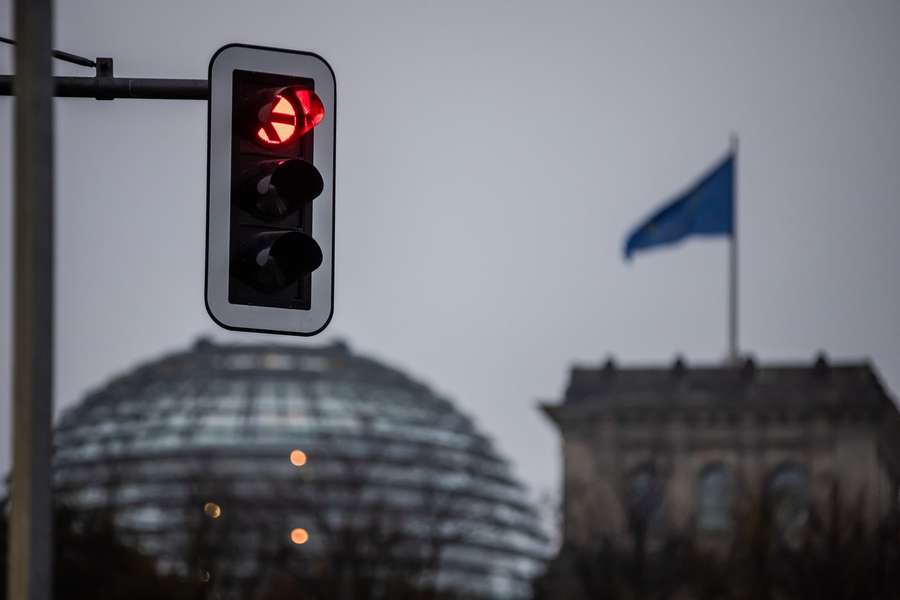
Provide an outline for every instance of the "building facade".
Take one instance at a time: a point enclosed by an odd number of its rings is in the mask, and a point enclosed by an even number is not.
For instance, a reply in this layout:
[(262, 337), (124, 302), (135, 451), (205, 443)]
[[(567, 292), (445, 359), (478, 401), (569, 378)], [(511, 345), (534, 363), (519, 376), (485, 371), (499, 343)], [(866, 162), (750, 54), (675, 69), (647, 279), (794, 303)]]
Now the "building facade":
[(563, 401), (541, 407), (561, 433), (564, 475), (562, 499), (563, 548), (583, 548), (602, 540), (628, 545), (637, 537), (651, 545), (654, 538), (677, 535), (709, 540), (728, 539), (739, 516), (762, 504), (770, 507), (775, 524), (786, 533), (802, 528), (812, 511), (839, 502), (862, 516), (872, 527), (898, 505), (900, 424), (897, 408), (869, 363), (831, 364), (822, 355), (812, 364), (759, 366), (752, 360), (728, 367), (691, 367), (679, 359), (669, 368), (620, 368), (611, 360), (599, 367), (573, 367)]

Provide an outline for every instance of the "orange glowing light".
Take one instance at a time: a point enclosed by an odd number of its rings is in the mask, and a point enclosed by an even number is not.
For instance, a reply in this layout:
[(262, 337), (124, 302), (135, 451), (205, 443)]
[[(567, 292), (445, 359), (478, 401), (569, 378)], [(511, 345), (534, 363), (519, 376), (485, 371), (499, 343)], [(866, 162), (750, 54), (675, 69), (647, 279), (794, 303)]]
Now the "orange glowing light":
[(309, 534), (305, 529), (301, 528), (296, 528), (291, 531), (290, 535), (292, 543), (299, 545), (305, 544), (309, 538)]
[(283, 144), (291, 140), (297, 132), (297, 113), (293, 104), (283, 96), (279, 94), (273, 98), (273, 102), (260, 113), (261, 124), (257, 132), (258, 139), (267, 145), (278, 145)]
[(290, 461), (294, 466), (301, 467), (305, 465), (307, 461), (307, 457), (305, 453), (301, 450), (295, 449), (290, 454)]

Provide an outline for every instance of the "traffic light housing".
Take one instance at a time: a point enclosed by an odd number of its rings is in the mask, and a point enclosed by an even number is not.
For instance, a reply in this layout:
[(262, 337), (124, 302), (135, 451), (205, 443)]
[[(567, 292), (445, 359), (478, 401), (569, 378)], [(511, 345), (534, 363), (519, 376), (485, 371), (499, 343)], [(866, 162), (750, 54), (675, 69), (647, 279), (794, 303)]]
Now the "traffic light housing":
[(335, 84), (333, 72), (322, 58), (309, 53), (233, 44), (220, 49), (211, 60), (210, 71), (206, 302), (209, 314), (218, 324), (230, 329), (313, 335), (324, 329), (333, 314), (334, 251), (334, 180)]

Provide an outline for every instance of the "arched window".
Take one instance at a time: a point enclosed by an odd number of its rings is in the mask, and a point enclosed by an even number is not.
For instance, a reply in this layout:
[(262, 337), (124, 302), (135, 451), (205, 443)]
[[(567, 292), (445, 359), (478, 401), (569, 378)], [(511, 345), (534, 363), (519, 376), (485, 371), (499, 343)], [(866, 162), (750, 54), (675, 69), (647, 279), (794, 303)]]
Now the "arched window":
[(708, 532), (728, 532), (733, 526), (734, 508), (735, 484), (733, 472), (723, 464), (715, 464), (707, 467), (701, 472), (699, 482), (699, 496), (698, 525), (701, 531)]
[(654, 465), (646, 464), (633, 471), (628, 481), (627, 496), (627, 507), (630, 524), (635, 529), (646, 532), (660, 530), (663, 523), (663, 485), (658, 476)]
[(767, 488), (767, 493), (775, 526), (784, 534), (790, 534), (805, 526), (809, 515), (809, 501), (808, 478), (806, 470), (801, 466), (794, 464), (785, 464), (778, 468), (770, 477)]

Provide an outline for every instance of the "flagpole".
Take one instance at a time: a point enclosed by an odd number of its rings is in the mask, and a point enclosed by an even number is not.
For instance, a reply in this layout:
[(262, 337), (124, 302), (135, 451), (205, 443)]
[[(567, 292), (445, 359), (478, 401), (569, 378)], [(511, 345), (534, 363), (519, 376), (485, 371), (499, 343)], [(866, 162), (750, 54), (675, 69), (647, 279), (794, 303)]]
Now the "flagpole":
[(730, 139), (731, 154), (734, 161), (733, 165), (732, 194), (733, 203), (732, 212), (732, 231), (730, 239), (729, 276), (729, 360), (735, 364), (739, 361), (738, 346), (738, 206), (737, 183), (737, 166), (738, 138), (736, 133), (732, 133)]

